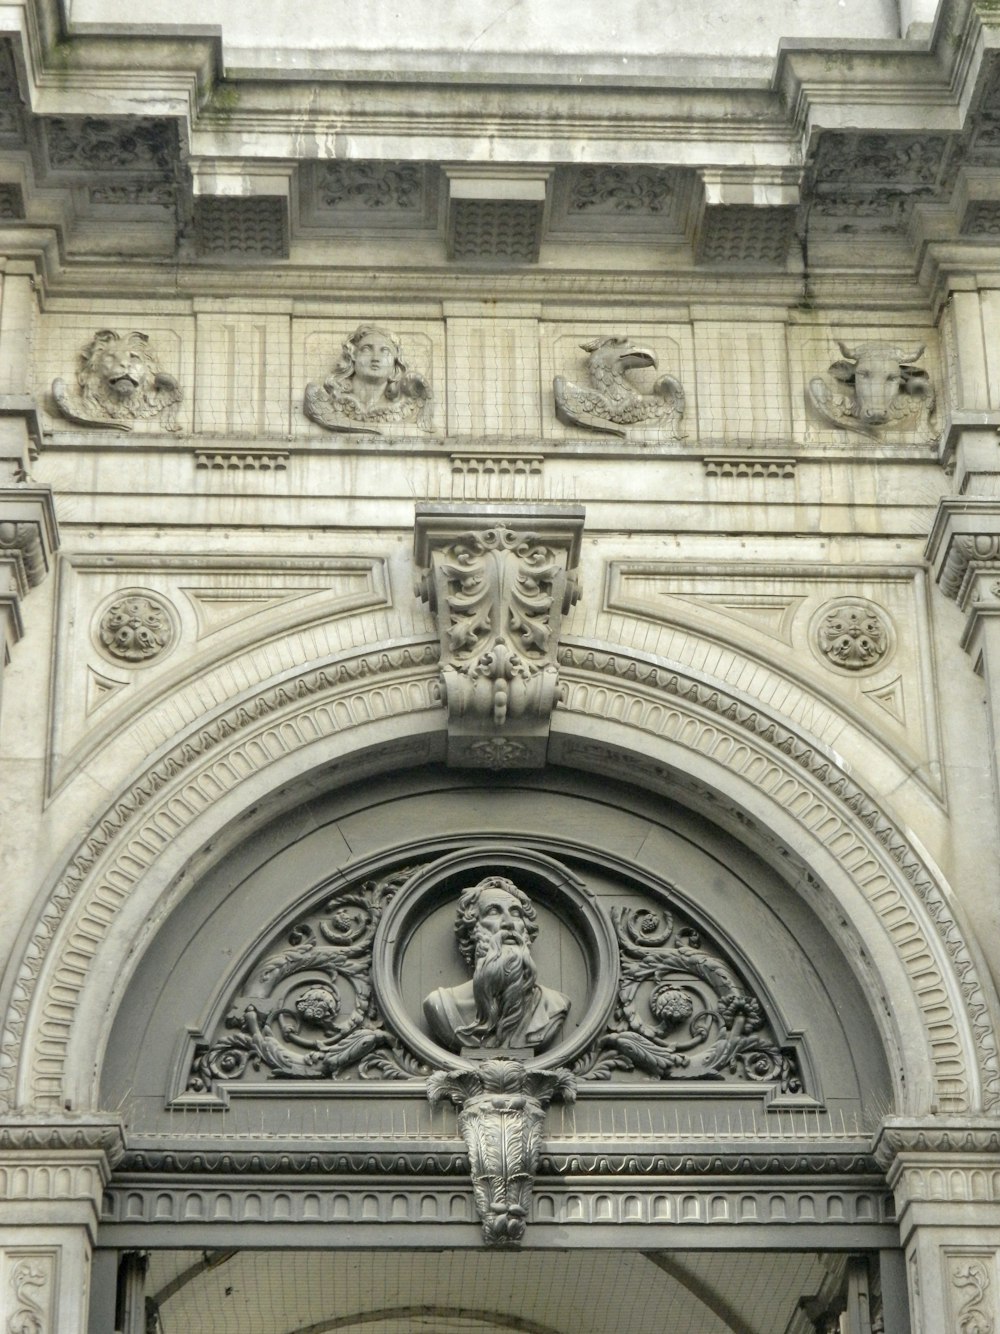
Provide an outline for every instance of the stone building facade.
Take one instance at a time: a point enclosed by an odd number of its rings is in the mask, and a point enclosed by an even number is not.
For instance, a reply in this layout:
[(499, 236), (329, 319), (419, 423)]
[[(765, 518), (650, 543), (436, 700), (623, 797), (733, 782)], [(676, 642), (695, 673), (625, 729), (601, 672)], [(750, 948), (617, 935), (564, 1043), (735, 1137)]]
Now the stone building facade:
[(3, 581), (0, 1137), (0, 1329), (41, 1334), (318, 1331), (663, 1331), (684, 1334), (989, 1334), (1000, 1326), (1000, 941), (997, 881), (1000, 822), (1000, 18), (988, 0), (746, 5), (706, 0), (695, 17), (666, 6), (373, 7), (332, 15), (300, 0), (273, 7), (153, 0), (129, 15), (109, 0), (20, 0), (0, 9), (0, 563)]

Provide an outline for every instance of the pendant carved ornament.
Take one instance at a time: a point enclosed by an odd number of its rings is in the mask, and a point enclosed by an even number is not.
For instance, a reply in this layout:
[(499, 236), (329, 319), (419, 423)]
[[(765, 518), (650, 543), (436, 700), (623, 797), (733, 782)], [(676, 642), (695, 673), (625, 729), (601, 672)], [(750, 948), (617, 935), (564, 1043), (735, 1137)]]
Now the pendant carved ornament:
[[(671, 1082), (735, 1085), (745, 1093), (803, 1094), (805, 1084), (794, 1045), (780, 1041), (764, 1000), (691, 919), (653, 900), (637, 907), (635, 885), (611, 910), (562, 864), (534, 850), (477, 845), (339, 888), (258, 952), (208, 1036), (195, 1041), (180, 1105), (205, 1105), (276, 1080), (315, 1090), (321, 1083), (346, 1095), (362, 1081), (408, 1081), (434, 1105), (452, 1104), (468, 1154), (474, 1195), (486, 1245), (513, 1246), (524, 1234), (548, 1109), (553, 1102), (571, 1103), (599, 1082), (619, 1081), (620, 1092)], [(446, 942), (448, 920), (454, 924), (453, 948)]]
[(557, 651), (563, 618), (578, 599), (577, 569), (584, 511), (541, 508), (519, 513), (461, 507), (419, 506), (416, 519), (417, 593), (436, 616), (441, 646), (441, 698), (448, 712), (448, 764), (501, 769), (544, 765), (550, 716), (560, 697)]

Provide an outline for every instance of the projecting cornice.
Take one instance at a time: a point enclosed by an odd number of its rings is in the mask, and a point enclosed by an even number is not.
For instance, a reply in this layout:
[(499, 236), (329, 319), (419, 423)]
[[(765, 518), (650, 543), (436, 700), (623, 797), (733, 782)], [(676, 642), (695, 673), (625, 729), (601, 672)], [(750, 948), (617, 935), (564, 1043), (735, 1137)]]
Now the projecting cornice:
[[(775, 56), (639, 55), (626, 59), (602, 51), (575, 62), (564, 52), (476, 55), (447, 46), (432, 56), (400, 47), (344, 64), (352, 53), (317, 47), (299, 61), (282, 48), (223, 69), (223, 38), (216, 28), (176, 26), (178, 40), (122, 28), (65, 25), (47, 0), (0, 19), (0, 225), (7, 254), (27, 255), (53, 230), (68, 264), (103, 256), (108, 234), (130, 261), (198, 263), (200, 275), (249, 263), (327, 271), (331, 245), (371, 274), (384, 264), (398, 272), (393, 245), (406, 238), (408, 266), (443, 278), (455, 264), (542, 267), (546, 283), (600, 267), (619, 275), (750, 270), (776, 282), (808, 265), (814, 298), (826, 273), (848, 274), (879, 248), (874, 267), (910, 268), (927, 286), (989, 257), (1000, 212), (1000, 24), (973, 0), (944, 0), (928, 41), (855, 36), (849, 18), (837, 19), (852, 37), (778, 43)], [(485, 231), (513, 215), (523, 236), (512, 252), (484, 243)], [(345, 163), (370, 177), (344, 182), (329, 170)], [(586, 173), (620, 172), (621, 181), (595, 185)], [(475, 214), (474, 242), (457, 223)]]

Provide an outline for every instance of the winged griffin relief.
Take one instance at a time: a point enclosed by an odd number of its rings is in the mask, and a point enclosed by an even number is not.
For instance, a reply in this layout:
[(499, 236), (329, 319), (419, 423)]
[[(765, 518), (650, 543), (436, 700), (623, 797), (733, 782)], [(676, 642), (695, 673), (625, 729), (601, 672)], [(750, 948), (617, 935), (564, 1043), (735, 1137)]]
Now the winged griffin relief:
[(653, 384), (652, 393), (641, 392), (627, 377), (629, 372), (658, 366), (655, 353), (624, 336), (592, 338), (579, 346), (588, 354), (586, 366), (589, 384), (583, 386), (558, 375), (553, 382), (557, 418), (562, 422), (625, 438), (633, 428), (657, 428), (676, 440), (684, 438), (679, 426), (685, 410), (685, 393), (679, 381), (670, 374), (661, 375)]

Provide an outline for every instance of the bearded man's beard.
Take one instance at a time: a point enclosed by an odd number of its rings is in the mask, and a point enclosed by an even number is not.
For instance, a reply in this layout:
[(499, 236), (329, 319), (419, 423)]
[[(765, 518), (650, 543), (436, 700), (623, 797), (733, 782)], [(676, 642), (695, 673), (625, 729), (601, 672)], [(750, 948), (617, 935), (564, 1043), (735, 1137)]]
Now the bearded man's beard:
[(457, 1030), (457, 1037), (471, 1045), (476, 1044), (487, 1047), (503, 1047), (515, 1035), (525, 1019), (533, 1010), (537, 1000), (536, 969), (527, 943), (502, 942), (499, 935), (482, 933), (477, 940), (475, 969), (472, 981), (476, 1012), (476, 1021)]

